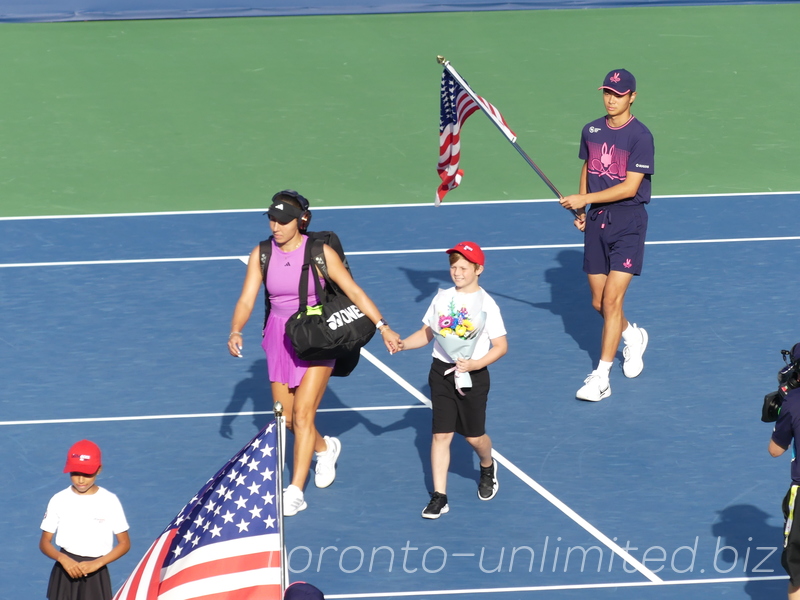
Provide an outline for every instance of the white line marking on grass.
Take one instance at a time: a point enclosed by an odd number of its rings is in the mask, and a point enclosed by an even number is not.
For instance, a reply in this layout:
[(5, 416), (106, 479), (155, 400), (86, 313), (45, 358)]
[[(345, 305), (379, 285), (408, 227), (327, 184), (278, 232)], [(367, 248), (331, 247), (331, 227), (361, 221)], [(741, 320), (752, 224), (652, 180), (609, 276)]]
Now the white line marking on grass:
[(643, 587), (654, 587), (703, 584), (725, 584), (758, 581), (787, 580), (788, 576), (746, 577), (739, 577), (727, 579), (705, 579), (647, 582), (597, 583), (599, 584), (575, 584), (544, 586), (462, 589), (456, 590), (435, 590), (404, 592), (341, 594), (325, 594), (326, 599), (337, 600), (368, 598), (389, 598), (423, 596), (433, 597), (448, 595), (533, 592), (542, 591), (579, 590)]
[[(0, 264), (0, 268), (33, 267), (74, 266), (125, 264), (192, 262), (238, 260), (246, 264), (250, 256), (222, 256), (220, 257), (205, 257), (115, 260), (75, 261), (28, 263), (10, 263)], [(799, 241), (800, 236), (782, 236), (776, 237), (730, 238), (689, 240), (646, 241), (645, 245), (711, 244), (715, 243)], [(348, 256), (397, 255), (422, 254), (438, 254), (444, 252), (447, 248), (440, 248), (399, 250), (375, 250), (346, 252)], [(584, 248), (581, 242), (571, 244), (549, 244), (484, 247), (483, 251), (535, 250), (547, 249)]]
[[(504, 466), (521, 480), (612, 551), (633, 567), (652, 582), (659, 582), (663, 581), (658, 576), (633, 557), (554, 495), (493, 448), (492, 453), (496, 460)], [(362, 348), (361, 352), (363, 356), (402, 387), (427, 406), (431, 406), (430, 400), (395, 372), (369, 352)]]
[[(126, 213), (112, 213), (57, 215), (0, 217), (0, 221), (33, 220), (82, 219), (97, 218), (125, 218), (149, 216), (213, 215), (220, 214), (263, 213), (264, 208), (247, 208), (245, 209), (228, 209), (173, 211)], [(658, 195), (651, 196), (653, 200), (680, 198), (705, 198), (759, 196), (798, 195), (800, 191), (755, 191), (749, 192), (693, 194)], [(376, 205), (369, 204), (361, 205), (325, 206), (313, 205), (313, 211), (382, 209), (401, 208), (430, 207), (441, 211), (441, 207), (434, 207), (432, 202), (384, 204)], [(440, 206), (448, 206), (494, 204), (549, 203), (557, 203), (558, 199), (548, 198), (539, 199), (496, 199), (472, 201), (448, 201)]]

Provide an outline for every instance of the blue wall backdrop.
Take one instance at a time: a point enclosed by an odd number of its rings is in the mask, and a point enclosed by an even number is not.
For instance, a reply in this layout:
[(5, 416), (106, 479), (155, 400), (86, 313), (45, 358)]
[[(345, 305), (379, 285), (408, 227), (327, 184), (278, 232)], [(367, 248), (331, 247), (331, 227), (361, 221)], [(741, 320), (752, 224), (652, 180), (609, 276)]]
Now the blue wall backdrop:
[(85, 21), (92, 20), (270, 16), (353, 14), (420, 12), (593, 8), (612, 7), (684, 5), (757, 4), (780, 4), (797, 2), (786, 0), (776, 2), (672, 0), (524, 0), (513, 2), (478, 0), (442, 0), (435, 2), (408, 1), (384, 2), (372, 0), (196, 0), (9, 0), (0, 2), (0, 21)]

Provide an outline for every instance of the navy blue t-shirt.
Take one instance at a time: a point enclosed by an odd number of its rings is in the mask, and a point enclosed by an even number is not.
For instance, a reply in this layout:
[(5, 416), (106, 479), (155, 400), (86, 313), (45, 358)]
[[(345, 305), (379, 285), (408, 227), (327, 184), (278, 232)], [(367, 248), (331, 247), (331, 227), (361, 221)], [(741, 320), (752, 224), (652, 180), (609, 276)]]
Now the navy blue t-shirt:
[(775, 425), (772, 436), (772, 440), (779, 446), (783, 448), (789, 448), (790, 444), (792, 445), (792, 456), (791, 471), (792, 483), (800, 485), (800, 465), (796, 459), (796, 450), (797, 438), (800, 433), (800, 388), (796, 388), (788, 392), (781, 408), (779, 417)]
[(613, 204), (622, 205), (636, 205), (649, 203), (651, 196), (651, 176), (654, 172), (654, 143), (653, 136), (645, 125), (632, 116), (626, 124), (618, 128), (609, 127), (604, 116), (586, 125), (582, 131), (579, 158), (587, 162), (587, 186), (590, 193), (600, 191), (616, 185), (625, 180), (629, 171), (643, 173), (645, 176), (634, 197), (618, 201)]

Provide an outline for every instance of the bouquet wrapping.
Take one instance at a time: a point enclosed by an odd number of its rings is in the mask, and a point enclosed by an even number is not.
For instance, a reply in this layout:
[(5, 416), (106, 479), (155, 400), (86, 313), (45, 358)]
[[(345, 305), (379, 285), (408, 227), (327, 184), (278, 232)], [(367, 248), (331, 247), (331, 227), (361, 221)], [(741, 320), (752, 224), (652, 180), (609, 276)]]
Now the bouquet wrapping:
[[(481, 310), (483, 297), (481, 293), (447, 295), (441, 290), (434, 306), (436, 314), (436, 322), (431, 325), (436, 340), (443, 350), (454, 360), (471, 358), (485, 324), (487, 314)], [(463, 389), (472, 388), (472, 381), (469, 372), (457, 372), (456, 367), (446, 370), (445, 375), (454, 372), (455, 385), (459, 394), (464, 395)]]

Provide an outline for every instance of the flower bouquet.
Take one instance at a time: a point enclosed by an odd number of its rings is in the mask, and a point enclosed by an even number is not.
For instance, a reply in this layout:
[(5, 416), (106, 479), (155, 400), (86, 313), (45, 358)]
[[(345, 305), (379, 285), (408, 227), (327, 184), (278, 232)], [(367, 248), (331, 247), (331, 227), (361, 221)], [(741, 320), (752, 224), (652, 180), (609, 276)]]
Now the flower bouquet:
[[(486, 313), (480, 310), (482, 302), (482, 294), (459, 294), (445, 297), (444, 292), (440, 290), (441, 299), (437, 298), (435, 306), (438, 322), (432, 325), (436, 340), (443, 350), (454, 360), (471, 358), (485, 324)], [(469, 372), (458, 372), (454, 367), (445, 371), (445, 375), (454, 372), (455, 385), (458, 392), (463, 395), (462, 389), (472, 388), (472, 381)]]

